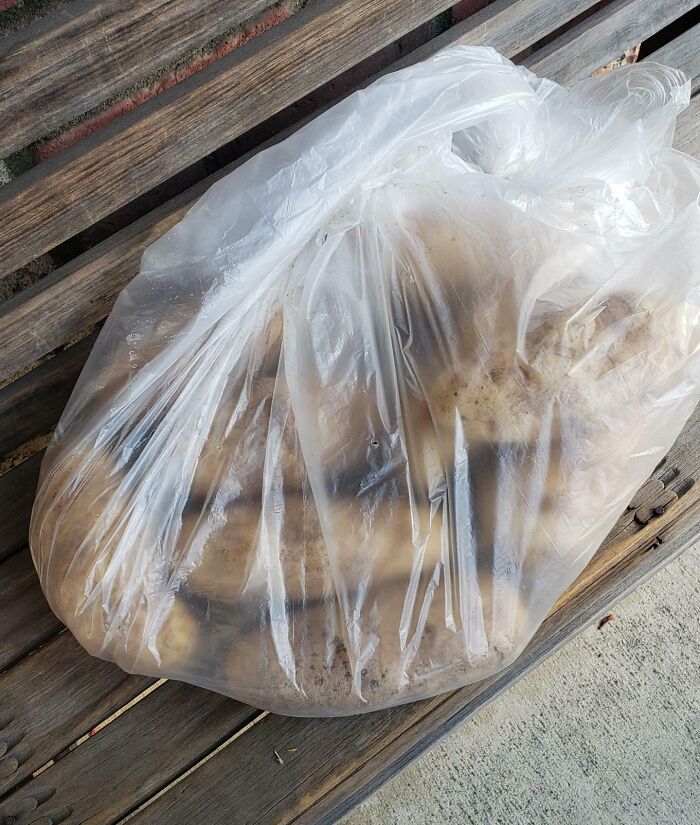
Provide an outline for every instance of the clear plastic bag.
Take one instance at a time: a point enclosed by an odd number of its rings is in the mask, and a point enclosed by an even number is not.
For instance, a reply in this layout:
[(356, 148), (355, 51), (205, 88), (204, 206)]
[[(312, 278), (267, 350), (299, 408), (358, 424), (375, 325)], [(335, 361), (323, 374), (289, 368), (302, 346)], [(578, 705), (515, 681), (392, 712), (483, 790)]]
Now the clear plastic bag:
[(78, 383), (44, 461), (31, 528), (32, 553), (51, 607), (89, 651), (130, 671), (182, 679), (278, 712), (329, 715), (371, 710), (452, 689), (495, 673), (517, 657), (558, 597), (586, 564), (632, 496), (670, 447), (698, 401), (700, 378), (700, 166), (670, 148), (675, 116), (689, 101), (689, 84), (678, 71), (651, 64), (623, 68), (566, 89), (536, 77), (488, 49), (457, 47), (382, 79), (344, 101), (214, 185), (181, 222), (145, 251), (140, 273), (120, 295)]

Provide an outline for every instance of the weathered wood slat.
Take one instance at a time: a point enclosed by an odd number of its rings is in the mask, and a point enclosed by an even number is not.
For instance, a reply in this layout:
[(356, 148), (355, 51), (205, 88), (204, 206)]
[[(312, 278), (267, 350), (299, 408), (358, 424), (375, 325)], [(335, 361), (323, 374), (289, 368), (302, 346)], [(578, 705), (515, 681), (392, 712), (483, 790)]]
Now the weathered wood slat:
[(0, 226), (0, 275), (9, 272), (85, 228), (252, 127), (448, 7), (450, 0), (316, 0), (290, 19), (131, 112), (60, 155), (33, 169), (0, 189), (0, 207), (5, 218)]
[(207, 177), (207, 185), (195, 187), (117, 233), (4, 304), (0, 305), (0, 380), (38, 359), (108, 315), (118, 294), (137, 272), (143, 250), (181, 219), (194, 200), (206, 191), (211, 182)]
[(6, 724), (1, 737), (13, 743), (0, 758), (0, 796), (8, 791), (101, 722), (141, 693), (154, 680), (139, 676), (130, 676), (112, 664), (90, 657), (66, 630), (32, 655), (21, 660), (0, 677), (0, 715), (11, 720)]
[(30, 518), (43, 452), (32, 457), (0, 477), (0, 561), (26, 545)]
[(51, 611), (42, 593), (36, 572), (28, 550), (24, 549), (16, 553), (0, 565), (0, 673), (24, 655), (61, 631), (61, 624)]
[(0, 121), (3, 125), (0, 141), (0, 158), (5, 156), (87, 111), (169, 62), (217, 37), (271, 4), (268, 0), (242, 0), (233, 4), (225, 0), (198, 0), (197, 4), (185, 0), (80, 0), (44, 17), (35, 23), (0, 41), (0, 87), (8, 91), (0, 96)]
[(121, 716), (64, 757), (46, 772), (29, 781), (0, 804), (0, 821), (25, 822), (19, 814), (31, 812), (31, 821), (50, 822), (61, 811), (70, 809), (76, 821), (89, 822), (93, 825), (110, 825), (157, 792), (179, 774), (191, 767), (197, 755), (212, 750), (260, 715), (259, 711), (219, 695), (192, 688), (181, 683), (168, 682), (147, 695)]
[[(177, 785), (136, 814), (132, 825), (164, 825), (175, 820), (222, 825), (233, 820), (239, 825), (281, 825), (288, 823), (315, 825), (334, 822), (456, 726), (493, 700), (652, 574), (685, 549), (698, 535), (698, 495), (686, 502), (682, 516), (678, 511), (651, 523), (631, 537), (620, 540), (601, 552), (558, 604), (521, 657), (512, 666), (489, 680), (436, 698), (365, 716), (335, 719), (305, 719), (268, 716), (256, 724), (254, 736), (242, 737), (210, 758)], [(274, 758), (275, 750), (284, 757), (282, 765)]]
[(605, 6), (589, 18), (583, 21), (525, 60), (525, 64), (538, 74), (556, 79), (562, 83), (569, 83), (581, 76), (589, 75), (598, 68), (622, 54), (624, 50), (644, 40), (698, 5), (698, 0), (615, 0), (609, 5)]
[[(59, 346), (69, 338), (107, 315), (118, 293), (137, 272), (143, 249), (166, 231), (183, 216), (191, 204), (214, 183), (264, 147), (260, 147), (146, 216), (57, 271), (0, 308), (0, 380)], [(500, 0), (434, 39), (402, 60), (401, 65), (424, 58), (435, 50), (455, 42), (493, 45), (511, 57), (558, 25), (562, 20), (575, 15), (591, 3), (571, 0), (555, 5), (546, 0)]]
[(693, 95), (700, 86), (700, 22), (693, 27), (687, 30), (653, 53), (647, 59), (682, 70), (688, 75), (691, 81), (691, 88)]
[(0, 390), (0, 465), (3, 459), (29, 440), (52, 432), (94, 343), (96, 336), (91, 335), (42, 364), (36, 369)]
[(695, 95), (691, 100), (690, 106), (679, 116), (674, 137), (674, 147), (681, 151), (700, 159), (700, 95)]
[(596, 0), (563, 0), (554, 5), (548, 0), (497, 0), (480, 11), (468, 17), (416, 49), (387, 71), (420, 61), (443, 48), (453, 44), (490, 46), (511, 59), (527, 48), (594, 5)]

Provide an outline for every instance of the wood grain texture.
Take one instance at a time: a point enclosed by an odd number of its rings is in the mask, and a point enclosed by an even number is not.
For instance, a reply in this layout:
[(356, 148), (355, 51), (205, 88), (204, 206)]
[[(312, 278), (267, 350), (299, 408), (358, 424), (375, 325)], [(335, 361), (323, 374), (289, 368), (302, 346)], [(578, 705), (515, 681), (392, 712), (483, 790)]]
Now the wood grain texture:
[(20, 548), (26, 545), (30, 518), (43, 453), (39, 453), (0, 477), (0, 560), (9, 556)]
[(627, 49), (644, 40), (698, 5), (697, 0), (615, 0), (609, 5), (605, 6), (589, 18), (583, 21), (525, 60), (524, 64), (537, 74), (554, 79), (565, 84), (587, 75), (619, 56)]
[[(286, 823), (313, 825), (337, 822), (339, 818), (459, 724), (485, 706), (583, 629), (610, 609), (612, 605), (697, 539), (700, 496), (688, 496), (676, 510), (606, 546), (555, 607), (521, 657), (506, 670), (486, 681), (429, 700), (363, 716), (334, 719), (300, 719), (269, 715), (255, 726), (254, 735), (237, 739), (135, 816), (133, 825), (162, 825), (176, 821), (225, 825), (233, 820), (239, 825), (282, 825)], [(274, 752), (285, 755), (281, 766), (274, 756)]]
[[(40, 358), (89, 325), (103, 319), (108, 313), (118, 293), (137, 272), (143, 250), (181, 219), (191, 204), (215, 182), (270, 143), (283, 138), (284, 133), (211, 176), (57, 271), (0, 308), (0, 379)], [(547, 0), (499, 0), (497, 2), (459, 24), (410, 54), (397, 65), (408, 65), (452, 43), (493, 45), (511, 57), (558, 25), (564, 19), (568, 19), (591, 5), (588, 0), (553, 4)]]
[(47, 772), (31, 780), (0, 803), (0, 820), (24, 823), (21, 814), (31, 811), (31, 821), (53, 821), (62, 810), (71, 809), (74, 822), (89, 822), (93, 825), (110, 825), (157, 792), (177, 775), (190, 768), (200, 754), (215, 748), (259, 715), (259, 711), (224, 697), (175, 682), (162, 685), (58, 762)]
[(35, 369), (0, 390), (0, 461), (32, 438), (52, 432), (67, 402), (73, 387), (94, 344), (97, 335), (91, 335), (45, 362)]
[(507, 57), (512, 58), (550, 33), (595, 5), (595, 0), (563, 0), (554, 4), (549, 0), (497, 0), (475, 14), (471, 15), (416, 49), (389, 68), (387, 72), (423, 60), (441, 49), (451, 45), (475, 45), (492, 47)]
[(446, 0), (316, 0), (290, 19), (122, 117), (55, 158), (45, 162), (0, 189), (0, 207), (5, 218), (0, 226), (0, 275), (8, 273), (65, 240), (247, 130), (451, 5)]
[(95, 247), (0, 306), (0, 380), (37, 360), (86, 328), (104, 319), (109, 313), (118, 294), (137, 273), (143, 250), (181, 219), (193, 201), (212, 184), (207, 178), (207, 186), (194, 187)]
[(225, 0), (127, 0), (80, 0), (49, 14), (35, 23), (0, 41), (0, 90), (0, 120), (4, 125), (0, 138), (0, 158), (5, 156), (87, 111), (185, 53), (206, 43), (271, 4), (268, 0), (241, 0), (233, 4)]
[(114, 665), (92, 657), (81, 648), (67, 630), (32, 655), (21, 660), (0, 676), (0, 715), (7, 719), (1, 738), (13, 743), (0, 758), (0, 797), (140, 693), (154, 680), (145, 677), (128, 675)]
[(691, 81), (691, 93), (695, 93), (700, 87), (700, 22), (693, 27), (687, 30), (653, 53), (647, 59), (682, 70), (687, 74)]
[(676, 129), (674, 137), (674, 147), (681, 151), (700, 159), (700, 95), (695, 95), (691, 100), (689, 107), (680, 114), (676, 125)]
[(63, 626), (52, 612), (43, 596), (35, 569), (28, 550), (24, 549), (16, 553), (0, 565), (0, 673), (27, 653), (57, 634)]

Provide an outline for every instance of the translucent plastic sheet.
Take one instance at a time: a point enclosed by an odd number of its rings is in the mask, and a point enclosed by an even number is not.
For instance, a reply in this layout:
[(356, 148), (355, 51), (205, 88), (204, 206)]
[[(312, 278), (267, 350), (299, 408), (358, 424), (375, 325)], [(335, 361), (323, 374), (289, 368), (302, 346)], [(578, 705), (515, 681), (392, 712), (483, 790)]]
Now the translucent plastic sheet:
[(566, 89), (536, 77), (487, 49), (458, 47), (387, 77), (344, 101), (214, 185), (180, 223), (145, 251), (140, 273), (121, 294), (88, 361), (44, 460), (31, 531), (32, 552), (50, 605), (89, 651), (132, 671), (186, 680), (280, 712), (309, 715), (365, 711), (438, 693), (493, 674), (517, 657), (560, 594), (583, 568), (631, 497), (672, 444), (698, 400), (700, 377), (700, 166), (670, 147), (675, 116), (688, 103), (689, 85), (678, 71), (651, 64), (623, 68)]

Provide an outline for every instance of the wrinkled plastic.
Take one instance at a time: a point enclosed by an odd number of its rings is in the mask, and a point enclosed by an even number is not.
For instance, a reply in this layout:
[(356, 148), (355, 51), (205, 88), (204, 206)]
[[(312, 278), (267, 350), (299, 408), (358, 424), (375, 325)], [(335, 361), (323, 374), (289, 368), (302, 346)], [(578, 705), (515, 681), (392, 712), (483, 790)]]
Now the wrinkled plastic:
[(446, 691), (493, 674), (517, 658), (550, 608), (591, 557), (635, 492), (668, 450), (698, 401), (700, 378), (700, 170), (696, 162), (670, 148), (675, 117), (689, 101), (689, 85), (679, 72), (653, 64), (625, 67), (566, 89), (534, 76), (487, 49), (458, 47), (382, 79), (338, 104), (283, 142), (262, 152), (213, 186), (182, 221), (145, 251), (139, 275), (122, 291), (78, 383), (44, 461), (31, 529), (31, 549), (50, 605), (88, 651), (133, 672), (182, 679), (278, 712), (329, 715), (370, 710)]

